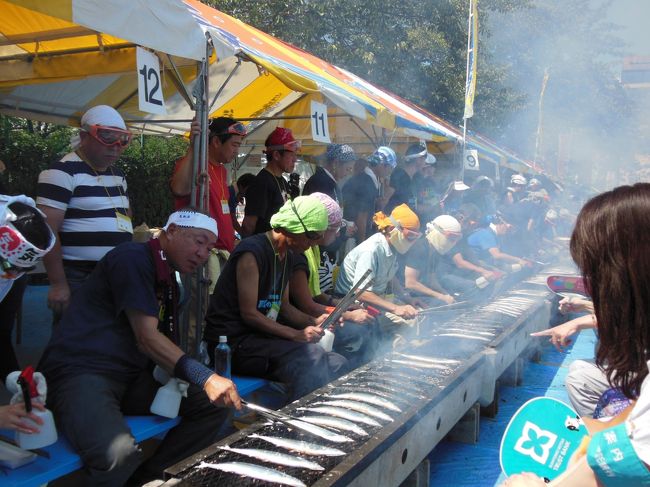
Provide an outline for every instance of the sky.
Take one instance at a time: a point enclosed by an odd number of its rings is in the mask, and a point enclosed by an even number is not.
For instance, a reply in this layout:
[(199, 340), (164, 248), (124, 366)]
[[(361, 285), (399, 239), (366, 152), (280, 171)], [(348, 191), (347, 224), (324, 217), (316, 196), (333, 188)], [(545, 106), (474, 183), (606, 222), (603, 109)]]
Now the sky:
[(626, 55), (637, 55), (650, 56), (650, 0), (613, 0), (612, 5), (609, 10), (609, 19), (614, 23), (619, 24), (622, 28), (620, 35), (624, 40), (630, 44), (626, 51)]

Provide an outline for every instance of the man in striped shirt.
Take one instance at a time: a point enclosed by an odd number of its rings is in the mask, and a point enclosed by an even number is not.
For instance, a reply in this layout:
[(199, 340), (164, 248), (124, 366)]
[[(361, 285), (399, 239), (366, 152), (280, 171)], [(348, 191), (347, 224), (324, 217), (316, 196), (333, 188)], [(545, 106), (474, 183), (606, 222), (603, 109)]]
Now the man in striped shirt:
[(88, 110), (82, 117), (79, 138), (75, 150), (39, 174), (37, 194), (37, 204), (47, 217), (49, 223), (57, 237), (57, 241), (51, 252), (43, 259), (50, 283), (48, 305), (53, 311), (56, 323), (68, 305), (71, 295), (83, 282), (93, 270), (97, 262), (109, 251), (120, 243), (131, 241), (133, 233), (126, 181), (123, 172), (113, 166), (129, 143), (131, 135), (119, 113), (110, 106), (100, 105)]

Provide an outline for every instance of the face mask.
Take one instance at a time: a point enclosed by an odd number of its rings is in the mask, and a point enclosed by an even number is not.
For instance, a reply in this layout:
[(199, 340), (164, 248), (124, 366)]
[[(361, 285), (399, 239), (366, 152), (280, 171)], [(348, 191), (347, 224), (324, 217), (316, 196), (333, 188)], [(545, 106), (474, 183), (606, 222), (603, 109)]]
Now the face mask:
[(426, 237), (428, 241), (435, 249), (438, 253), (443, 255), (449, 252), (454, 246), (456, 242), (444, 236), (441, 232), (434, 228), (427, 233)]
[(389, 237), (388, 239), (390, 243), (395, 249), (399, 254), (405, 254), (412, 246), (416, 240), (409, 240), (404, 236), (403, 232), (396, 228), (395, 228), (389, 233)]

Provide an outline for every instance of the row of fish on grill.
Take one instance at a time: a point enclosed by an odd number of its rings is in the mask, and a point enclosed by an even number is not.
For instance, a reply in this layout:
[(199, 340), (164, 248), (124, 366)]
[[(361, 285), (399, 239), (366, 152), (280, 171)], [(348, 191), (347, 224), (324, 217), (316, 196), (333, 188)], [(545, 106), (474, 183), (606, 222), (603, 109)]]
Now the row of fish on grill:
[[(317, 401), (296, 409), (302, 415), (295, 417), (247, 403), (250, 409), (261, 413), (269, 419), (277, 421), (330, 443), (343, 444), (361, 440), (369, 436), (368, 427), (380, 427), (394, 421), (389, 413), (402, 413), (401, 409), (393, 395), (399, 394), (404, 402), (418, 397), (417, 389), (404, 380), (407, 376), (395, 374), (392, 384), (385, 374), (380, 377), (362, 376), (363, 382), (344, 382), (338, 386), (344, 392), (330, 392), (320, 397)], [(292, 453), (286, 453), (256, 448), (234, 448), (230, 446), (219, 446), (221, 450), (270, 464), (323, 472), (324, 468), (314, 460), (295, 455), (336, 457), (346, 455), (342, 449), (322, 443), (252, 433), (247, 438), (260, 440)], [(267, 482), (298, 487), (305, 487), (304, 482), (293, 476), (276, 469), (251, 463), (237, 461), (216, 463), (202, 461), (195, 469), (213, 469)], [(404, 354), (394, 354), (393, 358), (386, 358), (384, 362), (416, 369), (435, 369), (449, 365), (451, 361)]]

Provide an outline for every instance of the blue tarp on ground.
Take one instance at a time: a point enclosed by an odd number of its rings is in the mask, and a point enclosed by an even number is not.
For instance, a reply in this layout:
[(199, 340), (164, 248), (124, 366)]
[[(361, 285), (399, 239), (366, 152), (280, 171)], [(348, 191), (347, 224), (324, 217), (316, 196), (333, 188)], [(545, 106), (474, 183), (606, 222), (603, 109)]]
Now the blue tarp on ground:
[(438, 487), (450, 486), (459, 487), (488, 487), (499, 486), (505, 479), (499, 466), (499, 449), (501, 438), (510, 419), (523, 403), (535, 397), (543, 396), (552, 397), (569, 403), (564, 383), (569, 365), (573, 360), (593, 358), (596, 339), (594, 331), (587, 330), (581, 333), (572, 347), (565, 353), (560, 353), (549, 344), (544, 347), (542, 357), (539, 363), (527, 362), (523, 376), (523, 385), (518, 387), (500, 387), (499, 412), (494, 419), (482, 417), (480, 423), (480, 439), (478, 444), (470, 445), (445, 441), (439, 444), (429, 455), (430, 465), (430, 485)]

